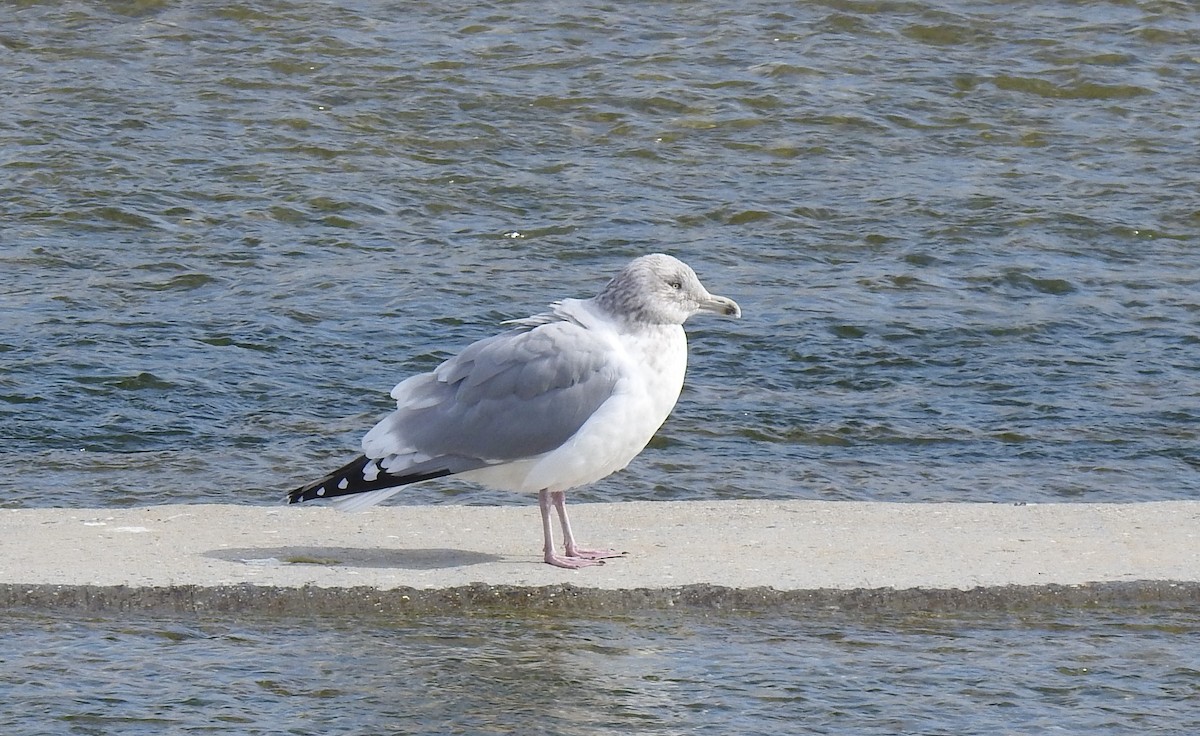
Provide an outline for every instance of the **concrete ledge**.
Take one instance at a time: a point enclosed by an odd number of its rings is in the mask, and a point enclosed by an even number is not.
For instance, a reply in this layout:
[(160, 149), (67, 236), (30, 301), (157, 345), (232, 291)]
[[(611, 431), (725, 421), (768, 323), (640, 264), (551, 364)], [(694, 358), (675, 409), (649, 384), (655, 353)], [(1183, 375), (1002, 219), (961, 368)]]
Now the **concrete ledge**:
[(603, 590), (566, 584), (533, 588), (479, 584), (447, 589), (276, 587), (245, 584), (234, 586), (105, 587), (0, 584), (0, 607), (80, 611), (91, 613), (143, 611), (181, 613), (256, 613), (274, 615), (429, 615), (497, 613), (620, 615), (657, 610), (714, 613), (762, 612), (785, 613), (1007, 612), (1051, 608), (1155, 608), (1200, 605), (1200, 584), (1150, 581), (1064, 586), (1007, 586), (966, 590), (929, 588), (784, 591), (767, 588), (740, 589), (701, 585), (672, 588)]
[(328, 508), (185, 505), (129, 509), (0, 509), (0, 605), (103, 610), (143, 609), (304, 612), (404, 611), (421, 612), (521, 609), (609, 612), (685, 607), (722, 610), (812, 608), (988, 609), (1052, 605), (1200, 603), (1200, 501), (1123, 504), (905, 504), (796, 501), (724, 501), (592, 504), (573, 505), (572, 518), (583, 541), (627, 550), (630, 554), (601, 567), (568, 572), (539, 563), (540, 529), (535, 507), (391, 506), (348, 515)]

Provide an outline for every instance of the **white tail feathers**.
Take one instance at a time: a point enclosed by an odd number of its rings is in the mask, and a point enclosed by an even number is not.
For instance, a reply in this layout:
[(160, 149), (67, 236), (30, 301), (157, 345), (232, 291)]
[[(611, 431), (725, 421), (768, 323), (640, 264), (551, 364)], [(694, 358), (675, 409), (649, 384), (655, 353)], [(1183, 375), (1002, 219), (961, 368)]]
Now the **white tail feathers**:
[(333, 503), (334, 507), (346, 512), (362, 511), (384, 501), (403, 490), (403, 485), (394, 487), (359, 493), (338, 498)]

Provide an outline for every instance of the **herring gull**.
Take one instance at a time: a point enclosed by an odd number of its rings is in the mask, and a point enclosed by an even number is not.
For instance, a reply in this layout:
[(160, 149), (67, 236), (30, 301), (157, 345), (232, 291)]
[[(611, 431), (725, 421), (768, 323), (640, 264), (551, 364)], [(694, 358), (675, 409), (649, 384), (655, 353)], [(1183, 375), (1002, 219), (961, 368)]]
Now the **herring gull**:
[[(472, 344), (431, 371), (408, 378), (391, 390), (398, 407), (366, 434), (362, 442), (363, 454), (343, 467), (288, 494), (289, 503), (337, 497), (343, 510), (365, 509), (398, 493), (404, 485), (450, 475), (496, 489), (538, 494), (544, 540), (544, 562), (569, 569), (599, 564), (618, 552), (580, 548), (574, 538), (565, 507), (565, 491), (598, 480), (626, 467), (644, 448), (669, 415), (681, 392), (688, 352), (682, 323), (698, 311), (740, 317), (740, 306), (730, 298), (710, 295), (690, 267), (670, 255), (652, 254), (631, 260), (593, 299), (566, 299), (552, 304), (549, 312), (508, 322), (510, 330)], [(556, 552), (550, 509), (554, 508), (564, 537), (565, 555)]]

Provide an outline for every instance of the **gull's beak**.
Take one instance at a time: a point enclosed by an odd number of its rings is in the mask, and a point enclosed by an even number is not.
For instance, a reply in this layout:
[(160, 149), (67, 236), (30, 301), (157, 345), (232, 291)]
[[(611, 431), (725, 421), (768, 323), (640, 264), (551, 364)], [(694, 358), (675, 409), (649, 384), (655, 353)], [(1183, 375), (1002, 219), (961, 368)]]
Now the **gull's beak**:
[(701, 302), (699, 307), (700, 311), (706, 311), (721, 315), (737, 318), (741, 318), (741, 310), (738, 304), (733, 300), (726, 297), (712, 295), (708, 295), (706, 299)]

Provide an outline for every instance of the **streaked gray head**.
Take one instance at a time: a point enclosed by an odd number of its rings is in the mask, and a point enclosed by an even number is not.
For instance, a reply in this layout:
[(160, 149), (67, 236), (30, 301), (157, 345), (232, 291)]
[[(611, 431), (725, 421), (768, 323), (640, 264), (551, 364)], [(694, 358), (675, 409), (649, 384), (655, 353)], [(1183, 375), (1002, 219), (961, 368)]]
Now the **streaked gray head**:
[(740, 307), (731, 299), (710, 294), (689, 266), (675, 258), (662, 254), (651, 254), (634, 259), (615, 276), (595, 299), (596, 303), (610, 313), (633, 321), (656, 324), (681, 324), (696, 312), (705, 311), (737, 318), (741, 316)]

